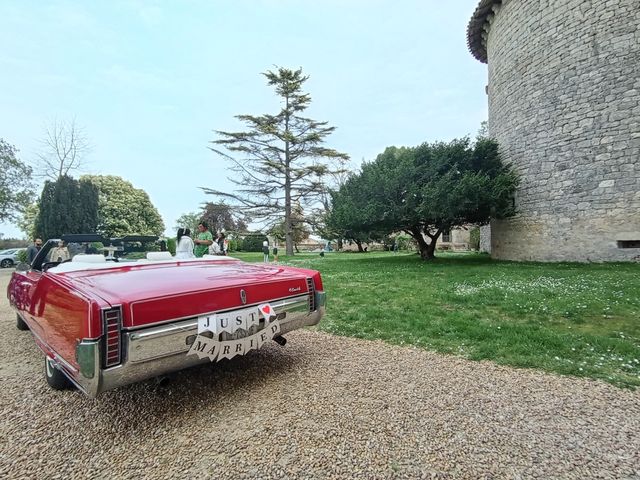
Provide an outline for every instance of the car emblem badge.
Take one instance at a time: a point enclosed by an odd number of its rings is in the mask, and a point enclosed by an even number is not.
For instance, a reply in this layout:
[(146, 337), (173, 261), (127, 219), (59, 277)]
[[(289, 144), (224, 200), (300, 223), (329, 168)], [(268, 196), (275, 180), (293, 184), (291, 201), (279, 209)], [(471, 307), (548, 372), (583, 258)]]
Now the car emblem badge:
[(247, 299), (246, 298), (246, 293), (244, 289), (241, 289), (240, 291), (240, 295), (241, 301), (243, 305), (246, 304)]

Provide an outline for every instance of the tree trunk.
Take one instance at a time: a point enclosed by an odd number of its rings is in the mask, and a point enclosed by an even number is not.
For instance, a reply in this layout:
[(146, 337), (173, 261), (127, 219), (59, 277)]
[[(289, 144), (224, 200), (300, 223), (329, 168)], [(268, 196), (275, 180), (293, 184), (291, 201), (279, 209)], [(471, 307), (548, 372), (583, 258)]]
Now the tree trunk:
[(293, 231), (291, 217), (291, 199), (290, 188), (291, 188), (289, 175), (288, 174), (285, 183), (285, 233), (286, 255), (290, 256), (294, 254), (293, 243)]
[(338, 238), (337, 243), (337, 249), (338, 251), (342, 251), (343, 247), (343, 242), (342, 238)]
[(416, 241), (418, 245), (420, 257), (424, 260), (431, 260), (435, 258), (435, 247), (439, 236), (441, 232), (441, 228), (435, 233), (437, 234), (432, 235), (427, 232), (426, 231), (426, 235), (430, 238), (430, 243), (427, 243), (420, 227), (416, 226), (408, 230), (408, 232)]
[[(285, 184), (284, 188), (285, 192), (285, 231), (286, 253), (287, 256), (294, 256), (293, 239), (293, 230), (291, 214), (292, 213), (291, 198), (291, 183), (290, 160), (289, 142), (287, 138), (285, 141)], [(289, 118), (289, 98), (287, 95), (286, 100), (286, 108), (287, 116), (285, 120), (285, 132), (288, 136)]]
[(426, 245), (426, 249), (425, 251), (421, 251), (421, 258), (424, 260), (433, 260), (435, 257), (434, 250), (435, 252), (436, 241), (432, 239), (430, 243)]
[(357, 245), (359, 253), (360, 252), (364, 252), (364, 250), (362, 246), (362, 242), (358, 240), (355, 240), (356, 245)]

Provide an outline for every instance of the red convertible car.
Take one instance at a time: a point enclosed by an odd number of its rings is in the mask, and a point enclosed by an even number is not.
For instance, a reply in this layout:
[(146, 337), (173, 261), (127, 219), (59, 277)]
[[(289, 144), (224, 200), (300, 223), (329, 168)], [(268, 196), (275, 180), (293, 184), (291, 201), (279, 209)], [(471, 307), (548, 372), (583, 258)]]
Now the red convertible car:
[(272, 339), (284, 346), (283, 334), (319, 322), (325, 310), (325, 296), (320, 274), (316, 271), (271, 264), (252, 264), (224, 256), (177, 260), (168, 252), (149, 252), (144, 259), (129, 261), (111, 255), (118, 247), (104, 248), (111, 254), (90, 253), (91, 236), (69, 236), (46, 242), (31, 265), (20, 268), (12, 275), (7, 292), (10, 303), (17, 311), (17, 328), (30, 331), (45, 355), (45, 373), (48, 384), (57, 390), (74, 385), (92, 398), (104, 391), (199, 364), (245, 354)]

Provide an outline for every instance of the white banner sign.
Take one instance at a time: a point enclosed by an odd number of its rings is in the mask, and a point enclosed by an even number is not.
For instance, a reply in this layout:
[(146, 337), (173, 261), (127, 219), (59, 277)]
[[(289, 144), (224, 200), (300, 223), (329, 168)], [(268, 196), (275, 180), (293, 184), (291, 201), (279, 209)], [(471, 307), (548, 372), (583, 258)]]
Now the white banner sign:
[(259, 324), (261, 312), (263, 315), (267, 324), (275, 314), (273, 308), (268, 303), (254, 307), (222, 313), (216, 313), (205, 315), (198, 317), (198, 335), (205, 331), (210, 331), (215, 334), (226, 332), (231, 334), (239, 329), (243, 329), (247, 331), (253, 326)]
[(225, 358), (230, 359), (237, 355), (243, 355), (251, 350), (260, 348), (265, 343), (281, 333), (280, 324), (277, 320), (267, 324), (264, 329), (252, 335), (234, 340), (219, 341), (217, 336), (212, 339), (202, 335), (198, 334), (187, 355), (196, 354), (200, 359), (207, 357), (212, 361)]

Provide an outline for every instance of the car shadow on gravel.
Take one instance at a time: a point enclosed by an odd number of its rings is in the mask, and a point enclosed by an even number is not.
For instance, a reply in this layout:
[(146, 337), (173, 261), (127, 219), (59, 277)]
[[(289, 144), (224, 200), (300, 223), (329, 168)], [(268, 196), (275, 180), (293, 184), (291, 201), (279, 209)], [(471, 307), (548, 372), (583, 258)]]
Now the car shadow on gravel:
[(273, 345), (241, 357), (197, 366), (177, 372), (166, 377), (166, 383), (154, 379), (105, 392), (93, 401), (86, 399), (87, 405), (103, 423), (103, 427), (112, 427), (120, 430), (119, 426), (125, 425), (129, 426), (120, 432), (125, 434), (135, 432), (138, 426), (153, 424), (164, 427), (183, 424), (205, 409), (208, 416), (228, 415), (232, 405), (235, 409), (248, 407), (247, 393), (261, 390), (276, 391), (283, 380), (299, 364), (308, 363), (304, 349), (284, 347)]

